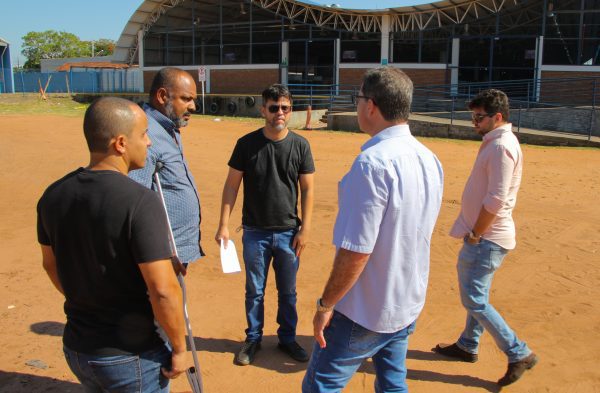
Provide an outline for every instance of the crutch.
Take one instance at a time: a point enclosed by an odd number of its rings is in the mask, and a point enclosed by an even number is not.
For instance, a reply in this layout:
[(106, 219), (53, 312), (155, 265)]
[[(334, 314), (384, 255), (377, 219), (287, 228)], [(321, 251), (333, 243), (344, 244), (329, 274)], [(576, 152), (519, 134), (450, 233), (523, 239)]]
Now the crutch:
[[(200, 368), (192, 332), (191, 325), (187, 309), (187, 303), (186, 288), (183, 276), (180, 271), (177, 276), (180, 285), (182, 289), (184, 315), (188, 340), (192, 354), (194, 363), (194, 366), (185, 371), (189, 383), (192, 389), (193, 393), (202, 393), (203, 391), (202, 379), (201, 375)], [(159, 172), (163, 166), (163, 162), (157, 162), (153, 176), (167, 219), (169, 234), (169, 240), (176, 259), (178, 264), (181, 264), (178, 257), (178, 253), (171, 226), (165, 202), (159, 177)]]

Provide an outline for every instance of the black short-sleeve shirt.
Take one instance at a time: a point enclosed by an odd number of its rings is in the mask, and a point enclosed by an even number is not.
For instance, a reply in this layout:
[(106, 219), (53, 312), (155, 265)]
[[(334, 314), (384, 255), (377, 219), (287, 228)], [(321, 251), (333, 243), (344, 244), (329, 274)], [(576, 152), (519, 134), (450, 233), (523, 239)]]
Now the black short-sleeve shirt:
[(283, 140), (273, 141), (265, 137), (262, 128), (244, 136), (238, 140), (228, 164), (232, 168), (243, 172), (244, 192), (243, 212), (242, 223), (247, 226), (270, 230), (284, 230), (296, 228), (301, 224), (297, 211), (299, 175), (313, 173), (315, 169), (312, 155), (309, 143), (305, 138), (291, 131), (287, 135)]
[(124, 175), (113, 171), (92, 171), (80, 168), (51, 185), (42, 196), (37, 206), (38, 218), (37, 230), (39, 243), (52, 247), (56, 260), (58, 275), (66, 297), (64, 308), (67, 320), (62, 342), (69, 348), (82, 353), (107, 356), (123, 354), (137, 354), (162, 344), (154, 323), (154, 318), (145, 283), (137, 264), (169, 259), (172, 254), (168, 240), (168, 229), (165, 213), (157, 193), (138, 184)]

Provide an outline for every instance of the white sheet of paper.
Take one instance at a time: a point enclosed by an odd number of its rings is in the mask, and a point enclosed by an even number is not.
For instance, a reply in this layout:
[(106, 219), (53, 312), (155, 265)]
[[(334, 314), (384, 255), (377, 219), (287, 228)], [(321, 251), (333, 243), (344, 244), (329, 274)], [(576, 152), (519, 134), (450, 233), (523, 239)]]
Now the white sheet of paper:
[(224, 273), (231, 273), (240, 272), (241, 270), (235, 246), (233, 240), (229, 239), (227, 248), (224, 248), (223, 241), (221, 239), (220, 254), (222, 269)]

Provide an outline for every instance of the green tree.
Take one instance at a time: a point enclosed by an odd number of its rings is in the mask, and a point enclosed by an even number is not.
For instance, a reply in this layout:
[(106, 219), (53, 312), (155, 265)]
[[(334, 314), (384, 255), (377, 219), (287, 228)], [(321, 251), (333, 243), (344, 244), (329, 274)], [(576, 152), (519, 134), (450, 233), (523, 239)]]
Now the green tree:
[(24, 68), (29, 69), (40, 68), (40, 59), (63, 58), (89, 56), (91, 52), (91, 48), (87, 46), (86, 42), (82, 41), (74, 34), (62, 31), (58, 32), (54, 30), (49, 30), (41, 32), (30, 32), (23, 36), (22, 54), (27, 58)]
[(115, 41), (105, 38), (101, 38), (93, 42), (93, 55), (91, 51), (92, 45), (92, 41), (86, 41), (86, 45), (90, 48), (90, 55), (97, 56), (106, 56), (111, 55), (114, 51), (115, 45)]

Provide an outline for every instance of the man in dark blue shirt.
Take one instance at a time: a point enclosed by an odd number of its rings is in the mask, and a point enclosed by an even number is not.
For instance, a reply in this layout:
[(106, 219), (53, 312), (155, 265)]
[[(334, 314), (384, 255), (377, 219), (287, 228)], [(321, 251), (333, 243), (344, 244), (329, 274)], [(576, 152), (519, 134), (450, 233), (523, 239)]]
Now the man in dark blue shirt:
[(199, 196), (196, 185), (188, 164), (184, 157), (179, 128), (187, 126), (191, 113), (195, 111), (196, 85), (191, 75), (185, 71), (177, 68), (168, 67), (160, 70), (154, 79), (150, 91), (150, 103), (143, 106), (148, 119), (148, 134), (153, 143), (148, 150), (145, 167), (129, 173), (129, 177), (148, 188), (153, 188), (153, 174), (159, 161), (162, 165), (159, 174), (168, 213), (180, 260), (185, 265), (198, 259), (204, 255), (200, 243), (200, 225), (201, 217)]

